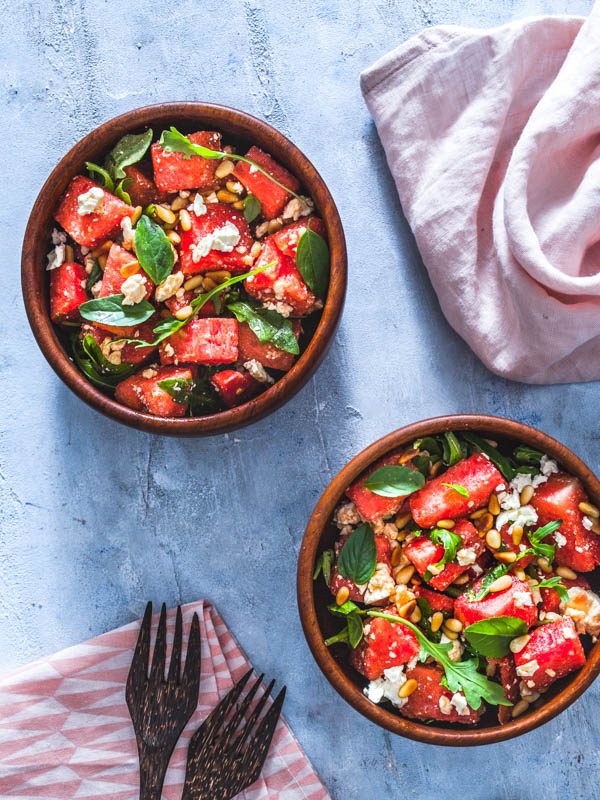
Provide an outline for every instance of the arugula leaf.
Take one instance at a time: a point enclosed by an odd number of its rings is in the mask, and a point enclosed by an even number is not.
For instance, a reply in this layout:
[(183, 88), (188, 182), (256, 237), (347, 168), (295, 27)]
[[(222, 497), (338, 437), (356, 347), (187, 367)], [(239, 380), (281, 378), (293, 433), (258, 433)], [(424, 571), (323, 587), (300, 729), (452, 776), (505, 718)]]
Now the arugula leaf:
[(211, 413), (219, 409), (219, 403), (216, 397), (210, 388), (208, 381), (200, 380), (175, 378), (158, 381), (158, 386), (169, 394), (175, 402), (189, 407), (190, 416), (199, 416)]
[(102, 277), (103, 273), (101, 269), (97, 260), (95, 260), (91, 271), (87, 279), (85, 288), (86, 292), (90, 298), (93, 298), (92, 288)]
[(489, 571), (482, 580), (479, 590), (476, 594), (470, 589), (466, 594), (468, 601), (478, 601), (485, 598), (489, 593), (489, 586), (498, 578), (507, 574), (510, 568), (515, 562), (511, 564), (499, 564)]
[(74, 361), (81, 371), (91, 383), (101, 389), (112, 392), (117, 384), (135, 371), (135, 366), (130, 364), (113, 364), (106, 359), (101, 349), (92, 334), (86, 334), (80, 342), (78, 331), (71, 338), (71, 343)]
[(422, 473), (403, 465), (386, 465), (375, 470), (362, 483), (363, 487), (378, 495), (386, 497), (401, 497), (406, 496), (422, 488), (425, 484), (425, 478)]
[(338, 606), (336, 602), (328, 606), (328, 610), (335, 615), (346, 616), (354, 613), (363, 614), (365, 613), (357, 604), (350, 600), (346, 600), (343, 604)]
[(122, 327), (139, 325), (148, 319), (155, 313), (155, 309), (146, 299), (134, 305), (123, 305), (124, 294), (116, 294), (105, 297), (88, 300), (79, 306), (79, 313), (86, 320), (112, 326)]
[(322, 571), (326, 585), (329, 587), (331, 582), (331, 571), (334, 558), (334, 551), (330, 549), (322, 552), (319, 556), (315, 564), (315, 569), (313, 575), (313, 580), (316, 580)]
[(267, 309), (252, 301), (238, 301), (227, 305), (228, 309), (234, 314), (239, 322), (247, 322), (250, 328), (261, 343), (271, 343), (279, 349), (295, 355), (299, 353), (299, 345), (293, 330), (292, 322), (284, 317), (276, 311)]
[(462, 691), (470, 707), (475, 710), (479, 709), (483, 700), (493, 705), (513, 705), (505, 697), (502, 687), (477, 671), (478, 662), (475, 658), (459, 662), (453, 662), (449, 657), (448, 653), (452, 648), (452, 643), (438, 644), (429, 640), (419, 628), (408, 620), (381, 612), (367, 611), (368, 616), (380, 617), (394, 623), (405, 625), (413, 631), (421, 647), (420, 658), (423, 662), (429, 655), (443, 667), (445, 674), (445, 685), (453, 692)]
[(92, 162), (87, 162), (86, 160), (85, 165), (90, 174), (90, 178), (94, 180), (93, 173), (98, 173), (103, 180), (102, 188), (112, 193), (114, 189), (114, 184), (110, 174), (106, 170)]
[(138, 162), (143, 158), (149, 147), (152, 141), (153, 134), (152, 129), (148, 129), (145, 133), (139, 134), (128, 134), (122, 137), (108, 155), (105, 161), (105, 168), (115, 180), (124, 179), (126, 174), (123, 168)]
[(510, 616), (500, 616), (478, 621), (465, 628), (464, 633), (465, 637), (472, 647), (482, 655), (491, 658), (501, 658), (508, 654), (510, 642), (515, 638), (527, 633), (527, 625), (523, 620)]
[[(441, 568), (455, 559), (457, 551), (463, 544), (461, 537), (452, 531), (440, 528), (435, 528), (429, 532), (429, 538), (433, 543), (444, 547), (444, 554), (441, 560), (433, 566)], [(425, 574), (425, 580), (429, 580), (432, 576), (428, 569)]]
[(126, 188), (133, 183), (133, 179), (129, 178), (123, 178), (118, 184), (115, 189), (115, 195), (124, 202), (131, 206), (132, 204), (131, 198), (126, 189)]
[(531, 550), (536, 556), (545, 557), (550, 564), (554, 559), (556, 545), (551, 545), (543, 542), (544, 538), (559, 529), (563, 522), (562, 520), (555, 520), (531, 532), (527, 531), (527, 535), (531, 544)]
[(447, 466), (451, 466), (455, 464), (463, 458), (463, 449), (460, 441), (456, 434), (450, 431), (448, 431), (443, 433), (442, 446), (442, 459)]
[(374, 574), (376, 566), (377, 550), (373, 531), (368, 524), (363, 524), (354, 530), (345, 541), (338, 556), (337, 568), (341, 576), (349, 579), (358, 585), (366, 584)]
[(296, 265), (304, 280), (316, 297), (324, 298), (328, 289), (330, 257), (328, 245), (321, 235), (310, 229), (310, 219), (306, 228), (298, 239), (296, 254)]
[(492, 446), (481, 437), (470, 431), (462, 431), (461, 435), (468, 443), (480, 449), (498, 469), (506, 480), (511, 481), (515, 475), (515, 469), (510, 460), (499, 452), (496, 448)]
[(526, 465), (539, 466), (543, 455), (541, 451), (537, 450), (526, 445), (518, 445), (513, 452), (513, 457), (519, 464)]
[(243, 213), (247, 222), (252, 222), (261, 212), (261, 204), (257, 197), (252, 194), (248, 194), (244, 199), (243, 204)]
[(452, 489), (465, 498), (469, 498), (469, 493), (463, 485), (448, 483), (442, 483), (441, 485), (445, 486)]
[(562, 603), (567, 603), (569, 600), (568, 589), (562, 584), (560, 576), (553, 576), (551, 577), (542, 579), (539, 583), (531, 586), (531, 588), (549, 588), (553, 589), (557, 592)]
[(136, 256), (142, 268), (156, 286), (161, 283), (171, 274), (174, 263), (174, 256), (171, 244), (161, 227), (147, 216), (142, 214), (135, 228), (135, 250)]

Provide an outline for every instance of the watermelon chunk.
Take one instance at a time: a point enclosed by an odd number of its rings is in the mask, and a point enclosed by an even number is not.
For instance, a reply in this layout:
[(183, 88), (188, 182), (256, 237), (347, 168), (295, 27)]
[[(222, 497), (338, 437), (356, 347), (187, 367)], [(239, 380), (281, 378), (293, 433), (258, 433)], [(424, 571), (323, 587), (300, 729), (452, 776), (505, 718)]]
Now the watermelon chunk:
[[(182, 153), (165, 151), (157, 141), (151, 147), (155, 183), (161, 191), (170, 192), (194, 188), (198, 189), (212, 187), (215, 182), (215, 170), (219, 159), (206, 159), (198, 155), (194, 155), (188, 158)], [(187, 136), (193, 144), (200, 145), (216, 151), (221, 151), (221, 136), (218, 132), (206, 131), (198, 131)]]
[(223, 370), (211, 376), (211, 383), (225, 404), (229, 408), (237, 406), (248, 401), (263, 389), (264, 385), (257, 381), (248, 372), (240, 372), (236, 370)]
[(78, 211), (78, 197), (93, 188), (101, 188), (95, 183), (85, 176), (76, 176), (71, 182), (60, 202), (54, 218), (78, 244), (93, 248), (110, 238), (114, 234), (120, 231), (121, 220), (125, 217), (133, 215), (135, 209), (105, 190), (101, 207), (98, 212), (80, 215)]
[(267, 269), (250, 277), (245, 280), (245, 288), (250, 295), (278, 311), (284, 316), (303, 316), (313, 311), (316, 299), (300, 274), (293, 259), (281, 253), (277, 247), (272, 237), (266, 237), (261, 252), (254, 265), (253, 269), (270, 264), (274, 264)]
[[(122, 284), (128, 279), (121, 274), (121, 269), (136, 261), (135, 255), (123, 248), (117, 244), (113, 244), (110, 249), (103, 274), (101, 287), (97, 297), (104, 297), (121, 293)], [(146, 300), (150, 297), (154, 288), (154, 284), (140, 267), (139, 272), (144, 278), (146, 285)]]
[[(497, 665), (499, 676), (503, 689), (505, 698), (514, 704), (520, 699), (519, 686), (519, 680), (516, 672), (516, 668), (512, 654), (510, 654), (502, 658), (498, 659), (487, 658), (488, 663)], [(498, 719), (501, 725), (509, 722), (512, 718), (511, 707), (500, 705), (498, 707)]]
[(160, 359), (162, 364), (177, 364), (187, 362), (209, 365), (214, 365), (235, 362), (238, 357), (238, 345), (237, 320), (228, 318), (206, 318), (193, 320), (160, 344)]
[[(349, 578), (342, 577), (337, 568), (337, 557), (349, 534), (341, 536), (336, 546), (336, 562), (333, 567), (330, 586), (330, 590), (335, 597), (339, 589), (345, 586), (350, 590), (349, 599), (355, 602), (363, 602), (367, 586), (359, 587)], [(385, 536), (376, 534), (374, 537), (377, 551), (377, 564), (386, 564), (391, 569), (391, 548), (389, 540)], [(372, 605), (385, 605), (388, 600), (387, 598), (382, 601), (370, 604)]]
[[(444, 557), (444, 550), (443, 546), (435, 544), (425, 536), (420, 536), (405, 547), (405, 555), (415, 566), (420, 575), (424, 577), (429, 567), (439, 562)], [(467, 520), (461, 520), (455, 525), (453, 532), (459, 535), (463, 542), (463, 547), (474, 551), (475, 559), (484, 549), (484, 544), (474, 526)], [(433, 588), (442, 591), (448, 587), (456, 578), (468, 571), (469, 565), (461, 565), (455, 561), (445, 565), (441, 573), (430, 578), (428, 582)]]
[[(351, 662), (355, 669), (370, 680), (375, 680), (381, 677), (386, 669), (406, 663), (416, 656), (420, 650), (420, 646), (413, 632), (405, 625), (393, 623), (381, 618), (373, 618), (364, 626), (364, 635), (359, 645), (352, 651)], [(393, 604), (385, 609), (385, 613), (399, 617), (396, 607)]]
[[(269, 342), (261, 343), (256, 335), (250, 328), (248, 323), (239, 323), (238, 331), (239, 339), (239, 356), (241, 361), (257, 360), (265, 367), (285, 372), (289, 370), (293, 364), (296, 357), (294, 354), (281, 350)], [(297, 341), (302, 330), (302, 326), (300, 320), (294, 320), (292, 325)]]
[[(251, 165), (237, 161), (233, 173), (244, 186), (248, 192), (254, 195), (261, 203), (262, 214), (267, 220), (278, 216), (292, 196), (289, 192), (277, 185), (266, 176)], [(262, 167), (280, 183), (294, 192), (298, 192), (300, 185), (297, 179), (269, 155), (254, 145), (246, 154), (246, 157), (254, 161)]]
[(559, 620), (540, 626), (531, 632), (531, 638), (523, 649), (515, 655), (517, 674), (525, 683), (529, 689), (534, 690), (547, 686), (584, 665), (586, 657), (573, 621), (570, 617), (563, 617)]
[[(507, 551), (513, 552), (519, 555), (522, 551), (522, 548), (529, 548), (531, 545), (528, 537), (526, 533), (524, 533), (520, 542), (519, 545), (515, 545), (512, 538), (512, 534), (510, 531), (511, 523), (506, 523), (499, 531), (502, 541)], [(528, 555), (519, 559), (519, 564), (524, 570), (533, 560), (535, 555)], [(491, 552), (495, 551), (491, 548), (489, 548)]]
[[(483, 619), (488, 619), (500, 616), (512, 616), (523, 620), (529, 628), (537, 621), (537, 611), (531, 590), (528, 584), (512, 576), (512, 585), (503, 591), (491, 593), (482, 599), (470, 601), (468, 593), (463, 594), (456, 598), (454, 605), (454, 616), (466, 626)], [(480, 578), (473, 586), (473, 593), (477, 593), (484, 578)]]
[(406, 672), (407, 679), (414, 678), (418, 683), (417, 689), (409, 696), (407, 702), (401, 707), (400, 712), (405, 717), (424, 720), (433, 719), (439, 721), (454, 723), (473, 724), (478, 722), (480, 714), (485, 708), (483, 702), (479, 711), (475, 711), (468, 706), (463, 711), (467, 713), (460, 714), (457, 708), (452, 704), (445, 706), (449, 713), (444, 714), (440, 706), (440, 699), (444, 697), (451, 701), (454, 694), (440, 683), (444, 673), (443, 669), (436, 664), (420, 664)]
[(167, 192), (159, 190), (155, 183), (149, 178), (135, 165), (130, 165), (123, 168), (127, 178), (134, 182), (126, 184), (126, 190), (131, 199), (133, 206), (140, 206), (145, 207), (154, 203), (163, 203), (169, 200)]
[[(540, 607), (541, 611), (558, 613), (560, 610), (561, 602), (559, 594), (554, 589), (548, 588), (541, 588), (540, 591), (542, 598), (542, 603)], [(588, 582), (583, 576), (577, 576), (576, 580), (570, 580), (561, 578), (561, 583), (568, 589), (577, 586), (587, 590), (591, 588)], [(554, 573), (544, 575), (544, 578), (552, 577)]]
[[(158, 347), (143, 347), (137, 348), (135, 344), (126, 342), (120, 351), (121, 355), (121, 363), (140, 364), (148, 360), (156, 351)], [(113, 334), (112, 336), (105, 330), (96, 325), (86, 323), (81, 326), (80, 339), (83, 340), (84, 335), (91, 334), (101, 348), (107, 340), (110, 341), (121, 339), (123, 334)], [(153, 330), (158, 321), (154, 316), (151, 319), (139, 325), (132, 334), (132, 338), (138, 338), (143, 340), (152, 342), (155, 337)]]
[(429, 589), (422, 585), (414, 587), (413, 592), (417, 598), (422, 598), (427, 601), (433, 612), (440, 611), (445, 614), (450, 616), (453, 614), (454, 606), (454, 602), (453, 598), (439, 592)]
[[(374, 522), (379, 519), (391, 517), (399, 511), (403, 504), (406, 496), (394, 498), (379, 496), (362, 485), (368, 476), (378, 468), (388, 465), (397, 465), (404, 450), (399, 449), (381, 459), (374, 466), (361, 476), (346, 490), (346, 494), (355, 504), (362, 517), (370, 522)], [(405, 466), (416, 469), (409, 461)]]
[(290, 224), (273, 234), (272, 238), (278, 248), (283, 254), (295, 259), (297, 250), (298, 240), (310, 224), (310, 229), (324, 238), (326, 237), (325, 226), (320, 218), (313, 216), (308, 216), (298, 221)]
[[(504, 482), (502, 475), (484, 455), (476, 454), (468, 458), (462, 460), (437, 477), (431, 480), (420, 490), (412, 495), (410, 501), (411, 512), (418, 525), (425, 528), (433, 527), (440, 519), (457, 519), (487, 505), (494, 489)], [(464, 487), (468, 493), (468, 497), (464, 497), (455, 490), (443, 484), (455, 484)]]
[(584, 516), (578, 507), (579, 503), (589, 501), (583, 486), (578, 477), (561, 472), (550, 475), (548, 481), (537, 487), (530, 503), (538, 514), (538, 525), (541, 526), (558, 519), (564, 520), (558, 532), (566, 539), (566, 543), (556, 549), (556, 560), (559, 565), (569, 567), (579, 572), (587, 572), (593, 570), (600, 561), (600, 536), (585, 528), (583, 524)]
[(50, 280), (50, 309), (51, 319), (56, 323), (71, 321), (76, 321), (80, 319), (78, 309), (81, 304), (89, 299), (85, 290), (87, 275), (83, 266), (75, 262), (67, 262), (51, 271)]
[(184, 417), (187, 412), (187, 406), (174, 401), (169, 394), (158, 386), (158, 382), (167, 379), (196, 379), (196, 370), (194, 366), (181, 368), (163, 367), (152, 370), (155, 374), (151, 377), (144, 377), (145, 369), (127, 378), (116, 386), (115, 399), (135, 410), (147, 412), (162, 417)]
[[(234, 273), (242, 273), (248, 269), (244, 262), (244, 258), (249, 254), (253, 241), (249, 226), (242, 213), (223, 203), (213, 203), (207, 205), (205, 214), (198, 216), (190, 211), (191, 227), (188, 231), (180, 229), (181, 242), (180, 251), (180, 258), (181, 268), (184, 274), (191, 274), (219, 269), (226, 269)], [(215, 249), (211, 249), (207, 254), (194, 261), (194, 254), (196, 246), (205, 238), (230, 222), (239, 232), (239, 241), (230, 252)]]

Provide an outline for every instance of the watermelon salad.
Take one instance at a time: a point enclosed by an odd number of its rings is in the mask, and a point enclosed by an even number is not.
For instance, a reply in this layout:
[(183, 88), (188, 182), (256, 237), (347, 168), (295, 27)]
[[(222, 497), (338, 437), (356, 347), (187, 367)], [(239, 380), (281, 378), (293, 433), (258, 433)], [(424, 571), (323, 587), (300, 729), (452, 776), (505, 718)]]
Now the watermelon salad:
[(589, 499), (580, 480), (547, 455), (526, 445), (500, 444), (469, 431), (427, 436), (381, 459), (347, 489), (344, 501), (336, 508), (333, 521), (339, 532), (333, 548), (319, 553), (314, 578), (325, 581), (334, 599), (328, 608), (342, 627), (325, 641), (342, 659), (346, 647), (352, 667), (360, 674), (365, 694), (374, 704), (385, 703), (406, 717), (426, 722), (475, 725), (485, 717), (485, 724), (504, 724), (542, 703), (549, 686), (583, 667), (590, 647), (600, 634), (600, 597), (592, 588), (595, 567), (600, 564), (600, 511)]
[(237, 406), (260, 394), (289, 371), (314, 332), (328, 290), (329, 254), (324, 225), (296, 177), (256, 145), (239, 150), (214, 131), (198, 131), (185, 135), (173, 127), (155, 136), (152, 130), (124, 136), (107, 155), (103, 165), (86, 162), (87, 173), (74, 176), (55, 209), (48, 260), (51, 319), (69, 340), (73, 361), (90, 382), (128, 407), (161, 417), (201, 416)]

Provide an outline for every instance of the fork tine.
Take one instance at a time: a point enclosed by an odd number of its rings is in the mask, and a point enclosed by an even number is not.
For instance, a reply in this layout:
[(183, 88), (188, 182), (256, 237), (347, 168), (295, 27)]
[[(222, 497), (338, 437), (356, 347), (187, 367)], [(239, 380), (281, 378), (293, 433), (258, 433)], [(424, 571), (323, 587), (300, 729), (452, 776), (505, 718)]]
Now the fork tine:
[(199, 685), (200, 672), (201, 666), (201, 645), (199, 621), (197, 613), (194, 613), (190, 629), (190, 633), (187, 646), (186, 659), (183, 676), (182, 683), (186, 684)]
[(141, 625), (127, 681), (127, 686), (128, 690), (134, 688), (134, 684), (137, 685), (143, 682), (147, 679), (148, 671), (149, 654), (151, 619), (152, 615), (152, 603), (148, 601)]
[(253, 671), (251, 668), (232, 688), (222, 699), (201, 724), (200, 728), (193, 735), (190, 746), (195, 748), (199, 747), (203, 748), (212, 745), (214, 736), (218, 736), (220, 727), (234, 705)]
[(235, 750), (238, 751), (241, 747), (252, 731), (266, 703), (276, 681), (272, 680), (267, 687), (263, 695), (257, 703), (244, 727), (241, 732), (235, 744)]
[(286, 692), (285, 685), (279, 693), (270, 708), (261, 721), (255, 733), (248, 743), (243, 759), (247, 769), (245, 781), (238, 791), (249, 786), (258, 779), (268, 753), (280, 715)]
[(165, 676), (166, 650), (166, 605), (163, 603), (161, 611), (153, 655), (150, 677), (152, 681), (164, 682)]
[(244, 717), (265, 675), (261, 674), (250, 689), (246, 696), (236, 709), (230, 721), (224, 731), (222, 740), (224, 748), (227, 746), (232, 736), (237, 729), (240, 722)]
[(170, 660), (168, 676), (168, 682), (178, 684), (180, 680), (181, 648), (182, 644), (182, 617), (181, 608), (179, 605), (177, 609), (175, 630), (171, 655)]

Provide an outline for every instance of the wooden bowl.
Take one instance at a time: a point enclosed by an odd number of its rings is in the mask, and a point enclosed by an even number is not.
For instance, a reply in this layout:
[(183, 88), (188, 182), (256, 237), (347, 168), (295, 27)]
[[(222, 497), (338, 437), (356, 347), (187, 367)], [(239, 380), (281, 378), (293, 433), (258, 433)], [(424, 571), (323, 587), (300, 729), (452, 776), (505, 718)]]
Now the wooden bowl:
[[(154, 433), (189, 436), (221, 434), (254, 422), (275, 410), (288, 400), (307, 382), (324, 357), (332, 340), (342, 311), (346, 287), (347, 260), (344, 233), (336, 206), (324, 182), (309, 160), (283, 135), (265, 122), (243, 112), (219, 105), (197, 102), (173, 102), (144, 107), (123, 114), (99, 126), (75, 145), (57, 165), (40, 191), (29, 218), (22, 253), (22, 287), (26, 310), (33, 333), (44, 355), (54, 370), (73, 392), (98, 411), (122, 423)], [(70, 360), (64, 341), (49, 317), (49, 281), (45, 266), (45, 255), (50, 248), (49, 235), (54, 226), (53, 211), (71, 179), (77, 174), (85, 173), (84, 161), (101, 163), (109, 150), (126, 133), (139, 132), (149, 125), (156, 133), (173, 124), (185, 132), (201, 129), (218, 130), (224, 134), (226, 141), (244, 147), (254, 143), (269, 153), (297, 176), (313, 200), (326, 228), (331, 254), (331, 276), (327, 298), (316, 328), (308, 318), (306, 326), (311, 337), (306, 348), (289, 372), (258, 397), (236, 408), (197, 418), (166, 419), (133, 410), (117, 402), (91, 385)]]
[[(525, 443), (546, 453), (557, 460), (565, 469), (581, 479), (593, 503), (600, 506), (600, 482), (586, 465), (566, 447), (547, 435), (529, 426), (504, 418), (479, 415), (452, 415), (421, 421), (399, 429), (380, 439), (357, 455), (332, 481), (317, 504), (309, 520), (300, 550), (297, 579), (298, 602), (301, 620), (310, 649), (325, 676), (344, 699), (360, 713), (376, 724), (396, 734), (430, 744), (457, 746), (479, 745), (499, 742), (526, 733), (553, 718), (577, 699), (600, 673), (600, 642), (586, 649), (587, 661), (581, 670), (557, 682), (534, 704), (529, 712), (502, 726), (497, 723), (495, 709), (488, 710), (477, 726), (470, 728), (442, 724), (428, 725), (405, 718), (382, 706), (375, 705), (366, 698), (362, 690), (366, 680), (349, 665), (346, 645), (338, 644), (328, 649), (322, 641), (340, 629), (340, 621), (328, 613), (326, 607), (332, 600), (323, 580), (312, 581), (316, 557), (322, 550), (332, 547), (339, 532), (331, 521), (333, 512), (350, 484), (373, 463), (393, 449), (410, 443), (422, 436), (452, 430), (473, 430), (499, 441), (512, 440)], [(599, 582), (599, 569), (585, 575), (597, 592)]]

